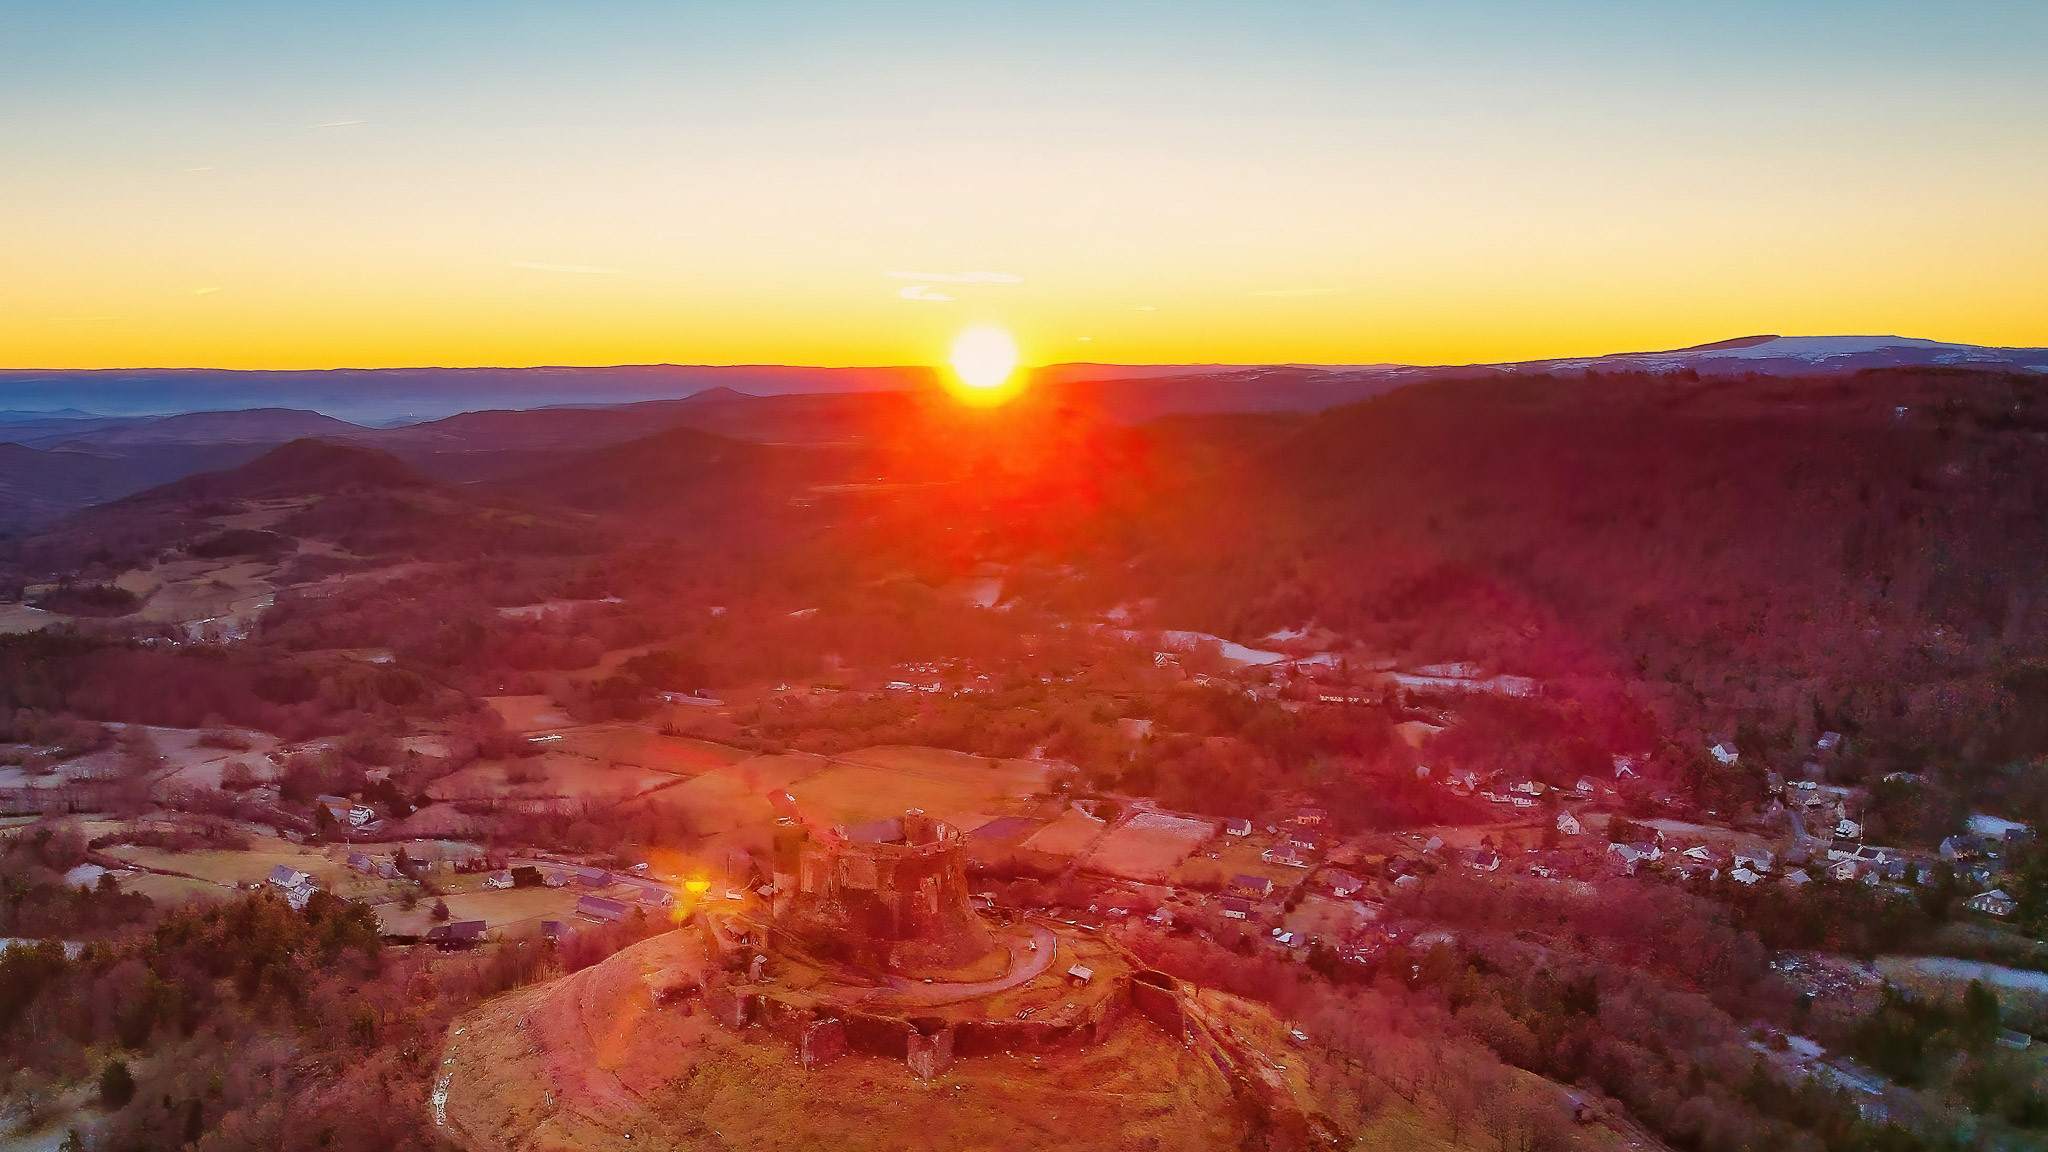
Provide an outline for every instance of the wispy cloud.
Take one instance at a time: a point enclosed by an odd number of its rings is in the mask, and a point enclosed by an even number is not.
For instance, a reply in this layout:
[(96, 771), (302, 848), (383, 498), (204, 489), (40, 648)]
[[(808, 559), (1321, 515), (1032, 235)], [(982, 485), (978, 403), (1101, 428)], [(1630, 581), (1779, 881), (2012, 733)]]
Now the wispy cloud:
[(1252, 292), (1248, 295), (1256, 297), (1281, 298), (1293, 298), (1323, 296), (1343, 293), (1349, 290), (1341, 287), (1306, 287), (1262, 290)]
[(349, 119), (300, 126), (304, 130), (308, 130), (343, 127), (365, 124), (367, 120), (357, 119)]
[(206, 286), (193, 289), (193, 294), (197, 296), (203, 296), (218, 293), (224, 290), (219, 286)]
[(1134, 310), (1149, 312), (1158, 310), (1156, 306), (1147, 305), (1143, 306), (1139, 306)]
[(945, 302), (954, 300), (952, 296), (937, 292), (926, 285), (912, 285), (899, 289), (897, 294), (903, 299), (933, 302)]
[(582, 275), (624, 275), (624, 270), (610, 267), (539, 262), (513, 261), (508, 263), (509, 267), (543, 272)]
[(941, 272), (891, 271), (886, 275), (899, 279), (940, 283), (1017, 283), (1022, 281), (1023, 277), (1007, 273), (991, 271), (966, 271), (954, 273)]
[(190, 166), (182, 169), (183, 172), (188, 173), (206, 172), (214, 170), (213, 166)]

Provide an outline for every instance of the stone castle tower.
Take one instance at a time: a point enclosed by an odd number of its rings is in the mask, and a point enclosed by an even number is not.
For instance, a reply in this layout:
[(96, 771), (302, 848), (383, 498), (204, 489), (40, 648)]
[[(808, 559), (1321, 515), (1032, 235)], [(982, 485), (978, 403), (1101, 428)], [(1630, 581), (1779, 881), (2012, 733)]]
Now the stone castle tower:
[(898, 817), (858, 826), (818, 830), (786, 817), (774, 832), (774, 924), (814, 953), (897, 974), (914, 975), (955, 969), (986, 956), (996, 945), (989, 931), (973, 910), (967, 883), (964, 834), (914, 808)]

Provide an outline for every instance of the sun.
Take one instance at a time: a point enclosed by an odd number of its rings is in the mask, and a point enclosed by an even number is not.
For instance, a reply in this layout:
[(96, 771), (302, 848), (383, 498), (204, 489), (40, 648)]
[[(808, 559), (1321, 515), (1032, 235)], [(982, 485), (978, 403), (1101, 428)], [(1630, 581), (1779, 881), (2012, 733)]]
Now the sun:
[(1015, 378), (1019, 357), (1017, 347), (1008, 333), (994, 326), (983, 325), (967, 329), (956, 338), (951, 350), (950, 361), (956, 383), (954, 394), (969, 404), (988, 405), (1000, 403), (1014, 395), (1020, 385)]

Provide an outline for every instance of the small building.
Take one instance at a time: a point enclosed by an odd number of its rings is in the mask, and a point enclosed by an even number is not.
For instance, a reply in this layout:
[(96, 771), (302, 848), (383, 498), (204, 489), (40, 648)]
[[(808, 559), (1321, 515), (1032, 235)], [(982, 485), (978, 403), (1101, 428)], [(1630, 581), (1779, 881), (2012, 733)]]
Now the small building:
[(437, 944), (445, 948), (472, 946), (485, 940), (487, 926), (484, 920), (471, 920), (435, 925), (430, 928), (425, 938), (427, 942)]
[(1763, 878), (1760, 874), (1746, 867), (1737, 866), (1730, 874), (1732, 880), (1748, 887), (1757, 883)]
[(1337, 898), (1348, 898), (1363, 888), (1363, 880), (1344, 870), (1327, 870), (1321, 875)]
[(353, 871), (366, 875), (375, 873), (377, 869), (375, 861), (367, 855), (359, 852), (350, 852), (347, 856), (347, 866)]
[(1942, 841), (1939, 847), (1939, 855), (1945, 860), (1951, 862), (1975, 858), (1983, 852), (1983, 842), (1980, 837), (1968, 834), (1950, 835)]
[(1635, 757), (1624, 755), (1614, 755), (1612, 759), (1614, 778), (1618, 780), (1625, 779), (1634, 779), (1638, 777), (1638, 762)]
[(1834, 731), (1825, 731), (1816, 739), (1815, 748), (1821, 752), (1833, 752), (1840, 748), (1843, 738), (1841, 733)]
[(2001, 1028), (1996, 1038), (1995, 1042), (2002, 1047), (2014, 1050), (2027, 1050), (2033, 1042), (2033, 1037), (2026, 1033), (2010, 1029)]
[(1253, 828), (1251, 820), (1243, 818), (1232, 818), (1224, 821), (1224, 830), (1228, 835), (1241, 837), (1250, 835)]
[(576, 910), (577, 916), (597, 922), (615, 922), (624, 918), (629, 910), (629, 906), (623, 902), (595, 896), (586, 895), (579, 898)]
[(1224, 918), (1239, 920), (1246, 920), (1250, 917), (1251, 905), (1247, 900), (1227, 896), (1220, 899), (1221, 914)]
[(1734, 861), (1737, 866), (1759, 873), (1769, 872), (1774, 864), (1774, 855), (1768, 849), (1747, 849), (1736, 853)]
[(488, 874), (484, 880), (484, 885), (489, 888), (496, 889), (508, 889), (514, 887), (514, 879), (510, 870), (500, 870)]
[(1999, 918), (2010, 918), (2018, 909), (2017, 901), (2002, 890), (1995, 888), (1972, 897), (1966, 901), (1966, 906), (1972, 910)]
[(1804, 869), (1795, 868), (1784, 876), (1783, 881), (1787, 886), (1796, 888), (1811, 883), (1811, 878)]
[(1559, 811), (1555, 823), (1555, 830), (1562, 835), (1576, 836), (1582, 834), (1583, 828), (1580, 822), (1575, 815), (1567, 811)]
[(541, 933), (547, 940), (558, 941), (570, 935), (570, 926), (560, 920), (549, 919), (541, 921)]
[(1863, 833), (1860, 825), (1844, 816), (1837, 823), (1835, 827), (1835, 835), (1840, 838), (1851, 839), (1860, 839)]
[(595, 889), (603, 889), (611, 886), (614, 881), (612, 874), (607, 870), (590, 866), (579, 866), (574, 869), (577, 880), (582, 886)]
[(1079, 984), (1086, 984), (1092, 979), (1093, 973), (1091, 968), (1077, 964), (1067, 969), (1067, 975)]
[(1294, 843), (1290, 842), (1270, 847), (1261, 853), (1261, 860), (1267, 863), (1293, 867), (1308, 867), (1308, 861)]
[(1830, 876), (1839, 881), (1847, 881), (1854, 880), (1858, 873), (1859, 865), (1855, 858), (1851, 856), (1834, 860), (1828, 869)]
[(1324, 810), (1317, 808), (1302, 808), (1297, 813), (1295, 819), (1296, 824), (1303, 827), (1317, 827), (1324, 823), (1327, 815)]
[(1740, 761), (1740, 752), (1731, 743), (1721, 742), (1713, 745), (1708, 749), (1709, 753), (1715, 760), (1723, 765), (1733, 765)]

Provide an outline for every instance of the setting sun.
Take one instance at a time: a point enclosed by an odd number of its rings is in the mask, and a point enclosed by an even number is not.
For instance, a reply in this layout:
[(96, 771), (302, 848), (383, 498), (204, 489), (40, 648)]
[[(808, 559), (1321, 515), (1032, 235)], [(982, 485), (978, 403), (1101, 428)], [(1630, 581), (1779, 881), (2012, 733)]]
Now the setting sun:
[(1016, 345), (1007, 332), (991, 326), (978, 326), (961, 333), (952, 346), (950, 362), (960, 386), (954, 390), (971, 403), (997, 403), (1014, 393), (1013, 377), (1019, 360)]

